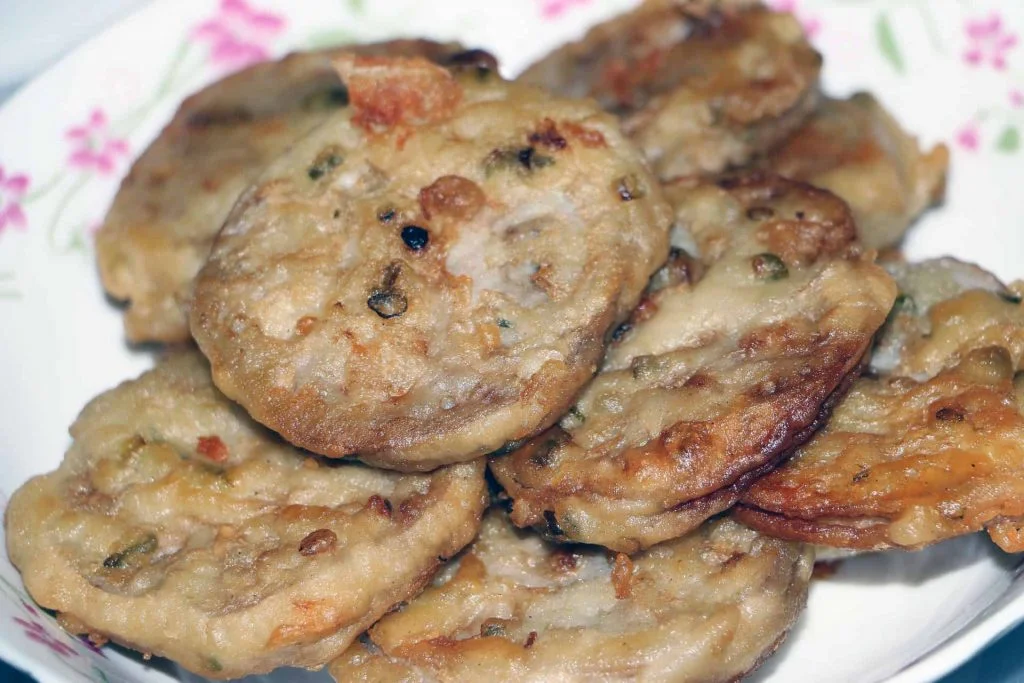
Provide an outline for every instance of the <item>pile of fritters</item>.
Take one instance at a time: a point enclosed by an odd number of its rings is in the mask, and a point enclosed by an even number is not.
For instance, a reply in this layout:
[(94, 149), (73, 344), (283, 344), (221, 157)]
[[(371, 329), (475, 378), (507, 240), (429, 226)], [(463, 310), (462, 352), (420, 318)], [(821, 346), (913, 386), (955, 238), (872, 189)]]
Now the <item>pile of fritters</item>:
[(163, 656), (209, 678), (232, 678), (284, 666), (329, 667), (338, 681), (599, 680), (733, 681), (753, 670), (778, 647), (805, 605), (815, 549), (913, 549), (983, 529), (1007, 552), (1024, 551), (1024, 284), (1007, 286), (977, 267), (947, 258), (909, 265), (894, 250), (912, 221), (943, 196), (948, 154), (943, 146), (924, 152), (870, 94), (836, 99), (819, 91), (821, 60), (794, 19), (749, 0), (650, 0), (539, 61), (514, 82), (501, 78), (495, 58), (483, 50), (414, 39), (293, 55), (237, 73), (190, 97), (126, 177), (98, 237), (99, 272), (110, 295), (125, 300), (129, 341), (174, 343), (150, 371), (90, 401), (70, 430), (74, 442), (57, 471), (31, 479), (12, 497), (6, 518), (8, 550), (33, 597), (69, 630)]

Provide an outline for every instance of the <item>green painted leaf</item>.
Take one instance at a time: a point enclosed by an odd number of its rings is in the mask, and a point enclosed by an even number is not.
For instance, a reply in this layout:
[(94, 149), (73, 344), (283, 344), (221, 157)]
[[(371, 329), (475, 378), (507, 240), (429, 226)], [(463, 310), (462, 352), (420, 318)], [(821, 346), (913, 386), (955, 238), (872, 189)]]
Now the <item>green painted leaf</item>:
[(1000, 135), (996, 142), (996, 146), (999, 151), (1010, 153), (1017, 151), (1021, 144), (1020, 133), (1017, 127), (1013, 126), (1008, 126)]
[(890, 21), (888, 15), (883, 12), (879, 16), (876, 25), (876, 37), (879, 48), (883, 56), (897, 72), (902, 74), (905, 69), (904, 61), (901, 53)]

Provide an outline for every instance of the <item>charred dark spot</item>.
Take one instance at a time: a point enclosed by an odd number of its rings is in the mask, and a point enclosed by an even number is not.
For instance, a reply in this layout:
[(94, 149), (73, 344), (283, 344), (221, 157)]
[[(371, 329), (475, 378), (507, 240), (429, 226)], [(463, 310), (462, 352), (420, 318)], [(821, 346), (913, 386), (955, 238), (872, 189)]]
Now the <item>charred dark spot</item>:
[(501, 328), (505, 329), (509, 329), (513, 327), (512, 323), (508, 320), (503, 318), (498, 318), (496, 324)]
[(401, 263), (396, 261), (389, 264), (383, 271), (380, 287), (373, 290), (367, 300), (367, 306), (381, 317), (386, 319), (402, 315), (408, 309), (408, 302), (406, 296), (400, 291), (395, 286), (401, 271)]
[(774, 211), (772, 208), (764, 206), (756, 206), (748, 209), (746, 213), (748, 219), (755, 221), (762, 221), (770, 219), (774, 217)]
[(528, 636), (524, 644), (524, 649), (529, 649), (533, 646), (537, 639), (538, 635), (537, 631), (531, 631)]
[(669, 257), (664, 265), (656, 271), (649, 281), (648, 292), (655, 292), (685, 283), (694, 284), (702, 275), (702, 265), (683, 249), (673, 246), (670, 250)]
[(343, 163), (343, 157), (336, 151), (330, 150), (326, 150), (319, 154), (307, 171), (308, 176), (312, 180), (318, 180), (329, 172)]
[(611, 334), (611, 342), (619, 342), (632, 330), (632, 324), (625, 322), (616, 327)]
[(486, 620), (481, 624), (480, 633), (481, 637), (504, 637), (508, 634), (504, 623), (499, 620)]
[(916, 303), (912, 296), (900, 292), (895, 299), (892, 310), (894, 313), (901, 312), (909, 314), (915, 314), (917, 309)]
[(565, 534), (564, 530), (559, 525), (555, 513), (552, 511), (545, 511), (543, 514), (546, 524), (548, 533), (554, 536), (564, 536)]
[(742, 183), (742, 179), (734, 176), (727, 176), (719, 179), (715, 184), (720, 188), (726, 190), (731, 190), (739, 187)]
[(401, 273), (402, 265), (400, 261), (393, 261), (385, 268), (382, 277), (381, 284), (383, 288), (392, 288), (396, 283)]
[(798, 220), (804, 220), (806, 215), (804, 211), (797, 211), (796, 213), (795, 211), (795, 215)]
[(119, 551), (112, 554), (103, 560), (103, 567), (110, 569), (122, 569), (128, 567), (132, 559), (140, 556), (149, 554), (156, 550), (158, 543), (157, 537), (151, 533), (146, 535), (141, 539)]
[(852, 478), (852, 482), (855, 483), (861, 482), (869, 476), (870, 470), (867, 468), (863, 468), (855, 474)]
[(429, 242), (429, 234), (427, 230), (419, 226), (413, 225), (408, 225), (403, 228), (401, 232), (401, 237), (405, 245), (410, 249), (414, 251), (420, 251), (426, 248)]
[(751, 263), (754, 274), (757, 279), (767, 281), (776, 281), (789, 277), (788, 269), (783, 261), (777, 255), (769, 253), (762, 253), (751, 258)]
[(519, 449), (524, 444), (525, 440), (519, 439), (521, 440), (515, 440), (509, 441), (496, 450), (490, 453), (489, 456), (503, 456)]
[(301, 105), (304, 110), (311, 111), (344, 107), (349, 104), (349, 94), (347, 88), (340, 84), (326, 89), (311, 93), (303, 99)]
[(517, 147), (496, 149), (492, 151), (484, 161), (485, 173), (489, 176), (497, 171), (516, 169), (522, 172), (528, 172), (554, 164), (554, 159), (549, 156), (537, 154), (535, 148), (531, 147)]
[(999, 291), (998, 296), (1004, 301), (1011, 304), (1019, 304), (1023, 301), (1021, 296), (1008, 291), (1000, 292)]
[(553, 438), (546, 440), (535, 448), (533, 452), (530, 454), (529, 461), (532, 466), (543, 468), (550, 467), (556, 461), (556, 451), (563, 441)]
[(381, 317), (387, 319), (399, 316), (405, 313), (408, 308), (408, 302), (406, 296), (402, 293), (398, 291), (389, 289), (387, 290), (377, 289), (372, 292), (367, 300), (367, 306)]
[(392, 222), (396, 215), (395, 209), (389, 207), (379, 211), (377, 215), (378, 221), (384, 224), (388, 224)]
[(340, 209), (335, 209), (332, 214), (334, 219), (336, 219), (340, 218), (341, 214), (341, 213)]
[(940, 421), (947, 422), (960, 422), (964, 421), (966, 414), (962, 408), (954, 406), (949, 406), (939, 409), (935, 414), (935, 418)]
[(638, 177), (634, 174), (630, 174), (615, 181), (615, 189), (621, 200), (627, 202), (642, 198), (647, 194), (646, 189)]
[(476, 69), (480, 77), (486, 77), (492, 72), (498, 72), (498, 62), (495, 56), (485, 50), (479, 49), (471, 49), (455, 53), (448, 57), (445, 61), (446, 66), (463, 68), (468, 67)]
[(561, 150), (567, 147), (567, 140), (558, 131), (554, 121), (550, 119), (545, 119), (538, 130), (532, 133), (527, 137), (531, 145), (537, 145), (556, 150)]

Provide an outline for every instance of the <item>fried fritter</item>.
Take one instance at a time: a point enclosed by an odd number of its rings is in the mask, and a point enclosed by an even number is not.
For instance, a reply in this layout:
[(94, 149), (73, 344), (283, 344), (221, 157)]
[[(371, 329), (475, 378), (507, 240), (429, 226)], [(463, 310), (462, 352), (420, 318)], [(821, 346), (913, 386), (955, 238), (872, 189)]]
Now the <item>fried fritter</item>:
[(709, 522), (690, 535), (631, 557), (594, 548), (552, 546), (533, 535), (516, 531), (499, 511), (486, 515), (480, 538), (421, 595), (404, 608), (385, 617), (329, 668), (337, 681), (430, 681), (436, 683), (479, 680), (566, 681), (670, 680), (709, 683), (737, 680), (775, 651), (805, 605), (813, 558), (807, 547), (766, 538), (728, 519)]
[[(104, 287), (114, 298), (128, 302), (125, 318), (126, 335), (132, 341), (182, 342), (189, 339), (186, 309), (191, 296), (191, 283), (208, 255), (212, 241), (240, 193), (260, 174), (264, 167), (291, 144), (347, 103), (348, 96), (329, 60), (338, 50), (291, 54), (280, 61), (258, 64), (216, 82), (185, 100), (169, 124), (138, 159), (126, 177), (97, 235), (97, 259)], [(440, 61), (462, 49), (458, 46), (422, 40), (401, 40), (344, 48), (367, 54), (421, 55)]]
[(827, 99), (801, 128), (758, 164), (789, 178), (805, 181), (832, 191), (849, 203), (854, 214), (860, 241), (868, 248), (885, 248), (899, 242), (912, 222), (924, 211), (943, 199), (949, 158), (948, 148), (940, 144), (923, 153), (916, 139), (902, 129), (896, 120), (868, 93), (859, 93), (846, 100)]
[(595, 97), (604, 108), (622, 117), (624, 129), (643, 150), (661, 178), (700, 172), (715, 172), (746, 162), (755, 154), (765, 151), (794, 131), (814, 108), (817, 101), (821, 57), (808, 43), (798, 22), (789, 14), (771, 12), (758, 3), (745, 0), (648, 0), (635, 10), (592, 28), (582, 40), (563, 46), (527, 69), (519, 79), (571, 97)]
[(450, 71), (420, 60), (350, 58), (338, 61), (353, 103), (277, 160), (236, 205), (197, 280), (191, 330), (212, 364), (216, 384), (260, 421), (298, 445), (329, 456), (353, 454), (374, 465), (413, 471), (478, 457), (510, 440), (526, 438), (553, 424), (596, 370), (607, 332), (630, 313), (652, 272), (666, 259), (671, 210), (635, 148), (620, 134), (617, 121), (590, 102), (556, 99), (539, 89), (504, 81), (495, 73), (475, 67)]
[(629, 324), (617, 330), (601, 370), (560, 424), (507, 455), (492, 457), (490, 467), (513, 500), (512, 520), (519, 526), (534, 525), (556, 539), (595, 543), (627, 553), (681, 535), (734, 503), (750, 483), (811, 434), (860, 361), (895, 298), (895, 283), (854, 243), (855, 229), (846, 205), (831, 193), (770, 175), (758, 174), (717, 182), (679, 182), (665, 188), (676, 208), (675, 244), (689, 243), (697, 259), (677, 247)]
[(75, 441), (57, 471), (31, 479), (12, 496), (6, 515), (7, 549), (30, 594), (44, 607), (58, 611), (63, 622), (144, 652), (170, 657), (192, 671), (213, 678), (231, 678), (286, 665), (317, 667), (338, 656), (361, 632), (395, 605), (422, 590), (444, 558), (452, 556), (475, 537), (487, 497), (481, 463), (459, 464), (428, 475), (403, 475), (370, 469), (360, 464), (318, 460), (288, 445), (252, 421), (213, 387), (205, 360), (194, 351), (165, 359), (153, 370), (92, 400), (70, 430)]
[(1024, 515), (1024, 380), (1014, 374), (1024, 368), (1024, 310), (1020, 302), (1024, 284), (1010, 290), (975, 267), (949, 258), (913, 266), (895, 265), (894, 269), (902, 292), (886, 336), (895, 335), (901, 352), (895, 362), (891, 339), (882, 341), (889, 348), (875, 367), (883, 374), (868, 374), (857, 381), (824, 429), (798, 451), (793, 459), (752, 486), (737, 513), (740, 519), (770, 534), (832, 546), (866, 550), (894, 548), (917, 549), (954, 536), (985, 529), (1006, 552), (1024, 552), (1019, 518)]

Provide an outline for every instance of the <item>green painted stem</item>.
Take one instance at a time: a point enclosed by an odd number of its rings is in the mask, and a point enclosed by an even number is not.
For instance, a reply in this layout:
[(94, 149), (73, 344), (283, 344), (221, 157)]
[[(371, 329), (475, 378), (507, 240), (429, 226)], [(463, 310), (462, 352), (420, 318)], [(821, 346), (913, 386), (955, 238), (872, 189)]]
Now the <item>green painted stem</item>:
[(917, 11), (921, 17), (930, 41), (934, 50), (940, 54), (946, 54), (946, 48), (943, 42), (929, 4), (929, 0), (917, 0), (914, 4)]
[(56, 233), (58, 225), (69, 203), (89, 179), (88, 175), (82, 174), (79, 178), (65, 193), (58, 204), (51, 219), (47, 232), (48, 242), (51, 248), (58, 249), (56, 238)]
[(47, 194), (58, 185), (65, 175), (64, 170), (56, 173), (40, 187), (26, 194), (22, 200), (22, 204), (27, 204), (35, 201), (41, 198)]

